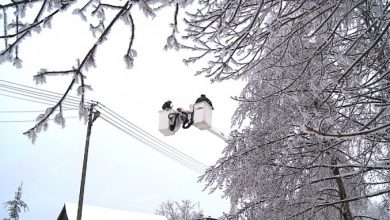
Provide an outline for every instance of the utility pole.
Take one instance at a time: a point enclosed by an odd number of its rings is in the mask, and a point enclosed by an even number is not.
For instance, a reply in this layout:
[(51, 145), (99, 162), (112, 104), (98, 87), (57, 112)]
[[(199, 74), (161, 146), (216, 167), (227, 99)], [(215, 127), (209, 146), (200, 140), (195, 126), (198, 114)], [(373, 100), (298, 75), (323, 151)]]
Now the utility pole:
[(84, 195), (85, 181), (86, 177), (87, 165), (89, 148), (89, 144), (93, 122), (99, 117), (100, 113), (101, 112), (95, 111), (94, 112), (94, 108), (95, 104), (91, 104), (90, 108), (89, 109), (88, 122), (86, 138), (85, 146), (83, 163), (81, 180), (79, 197), (78, 206), (77, 216), (77, 220), (81, 220), (82, 216), (83, 205)]

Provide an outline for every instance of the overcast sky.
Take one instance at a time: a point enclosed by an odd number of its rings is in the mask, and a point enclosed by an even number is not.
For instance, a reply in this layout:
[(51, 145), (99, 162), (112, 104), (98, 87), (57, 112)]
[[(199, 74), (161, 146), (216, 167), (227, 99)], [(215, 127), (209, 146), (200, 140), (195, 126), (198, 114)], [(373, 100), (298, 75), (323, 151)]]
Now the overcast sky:
[[(210, 84), (209, 79), (202, 76), (193, 76), (200, 64), (188, 67), (181, 63), (186, 54), (173, 51), (164, 51), (163, 47), (171, 31), (168, 26), (172, 19), (173, 11), (169, 10), (161, 13), (154, 19), (135, 16), (136, 29), (135, 48), (138, 53), (134, 68), (130, 70), (126, 69), (122, 57), (126, 49), (130, 31), (129, 27), (120, 22), (114, 27), (108, 39), (97, 51), (96, 61), (98, 66), (87, 73), (87, 83), (92, 85), (93, 91), (87, 93), (87, 98), (98, 101), (153, 135), (206, 165), (212, 165), (220, 156), (225, 144), (222, 140), (206, 131), (201, 131), (194, 127), (187, 130), (179, 130), (176, 135), (167, 137), (158, 132), (158, 113), (164, 101), (171, 99), (175, 107), (188, 108), (200, 94), (204, 93), (211, 99), (215, 108), (213, 112), (213, 126), (226, 133), (230, 131), (230, 120), (237, 104), (229, 97), (239, 95), (243, 83), (235, 81)], [(77, 202), (78, 198), (82, 163), (86, 131), (86, 125), (77, 118), (68, 118), (64, 129), (51, 122), (48, 131), (40, 133), (34, 146), (22, 133), (33, 126), (35, 122), (5, 122), (7, 121), (34, 120), (40, 112), (14, 112), (19, 111), (44, 110), (51, 106), (0, 96), (0, 202), (2, 203), (13, 198), (18, 185), (23, 182), (23, 199), (28, 205), (31, 211), (21, 215), (21, 219), (27, 220), (40, 219), (56, 219), (65, 202)], [(223, 193), (219, 192), (210, 195), (202, 190), (205, 185), (196, 182), (200, 174), (161, 154), (117, 129), (99, 118), (94, 124), (92, 131), (84, 204), (140, 212), (153, 213), (161, 202), (168, 200), (180, 201), (186, 199), (199, 203), (205, 214), (217, 217), (229, 210), (229, 202), (220, 198)], [(23, 65), (23, 69), (16, 69), (9, 64), (1, 64), (0, 69), (0, 79), (36, 87), (31, 77), (42, 68), (53, 70), (67, 69), (76, 64), (75, 58), (82, 58), (94, 42), (88, 30), (88, 25), (75, 16), (62, 15), (53, 20), (53, 30), (45, 30), (24, 42), (20, 50)], [(54, 78), (46, 78), (48, 83), (37, 88), (63, 93), (72, 78), (59, 76)], [(77, 116), (77, 111), (67, 111), (65, 117)], [(7, 217), (5, 209), (0, 209), (0, 219)]]

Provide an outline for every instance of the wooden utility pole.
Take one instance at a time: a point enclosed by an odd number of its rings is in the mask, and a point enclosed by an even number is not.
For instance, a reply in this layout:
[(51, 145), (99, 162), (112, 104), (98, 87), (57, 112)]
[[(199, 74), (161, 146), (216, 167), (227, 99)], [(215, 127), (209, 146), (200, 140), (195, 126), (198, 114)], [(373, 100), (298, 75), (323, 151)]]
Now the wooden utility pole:
[(79, 197), (78, 206), (77, 216), (77, 220), (81, 220), (82, 216), (83, 205), (84, 195), (84, 191), (86, 175), (87, 167), (88, 156), (89, 146), (89, 141), (90, 139), (92, 126), (94, 121), (99, 117), (100, 113), (98, 112), (94, 112), (94, 104), (91, 104), (89, 111), (88, 119), (88, 123), (85, 146), (83, 163), (81, 180)]

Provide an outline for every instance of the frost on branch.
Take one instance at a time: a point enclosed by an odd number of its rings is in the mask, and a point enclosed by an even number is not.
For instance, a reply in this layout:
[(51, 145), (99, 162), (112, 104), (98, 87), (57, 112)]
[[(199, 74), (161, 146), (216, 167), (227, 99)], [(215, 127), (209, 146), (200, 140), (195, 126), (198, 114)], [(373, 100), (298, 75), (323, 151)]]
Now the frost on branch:
[(84, 123), (86, 123), (88, 118), (88, 114), (89, 112), (88, 108), (83, 105), (83, 107), (81, 103), (80, 102), (79, 113), (79, 117), (80, 119), (84, 119)]
[(59, 11), (67, 9), (66, 7), (56, 0), (42, 1), (32, 1), (22, 0), (20, 1), (5, 1), (1, 6), (2, 17), (0, 21), (3, 27), (0, 33), (0, 41), (4, 41), (4, 44), (0, 44), (0, 62), (8, 61), (12, 62), (15, 67), (20, 68), (22, 64), (19, 52), (19, 48), (22, 44), (23, 40), (32, 35), (33, 32), (40, 33), (43, 27), (44, 28), (50, 27), (51, 18), (56, 15)]
[[(172, 26), (173, 32), (172, 37), (177, 31), (177, 19), (179, 7), (184, 7), (192, 3), (192, 0), (174, 1), (149, 1), (145, 0), (135, 1), (110, 1), (92, 0), (80, 1), (36, 0), (32, 1), (26, 0), (20, 0), (16, 1), (11, 1), (1, 4), (0, 20), (3, 27), (0, 33), (0, 41), (4, 44), (0, 44), (0, 63), (6, 62), (10, 62), (19, 69), (23, 63), (18, 49), (23, 46), (23, 40), (31, 36), (41, 33), (45, 29), (51, 28), (51, 22), (54, 17), (64, 13), (69, 13), (81, 17), (81, 20), (88, 23), (91, 32), (94, 36), (94, 40), (87, 51), (81, 51), (81, 56), (73, 58), (77, 64), (66, 69), (54, 70), (49, 70), (42, 68), (33, 78), (36, 84), (43, 84), (48, 81), (50, 76), (73, 76), (66, 90), (63, 95), (53, 106), (51, 111), (39, 116), (39, 119), (34, 127), (28, 130), (25, 134), (34, 140), (39, 132), (47, 127), (49, 119), (53, 119), (55, 123), (65, 127), (65, 121), (61, 108), (68, 95), (71, 90), (75, 89), (80, 97), (79, 110), (80, 118), (86, 119), (85, 99), (86, 91), (91, 89), (91, 86), (85, 84), (86, 75), (90, 69), (96, 67), (95, 55), (101, 44), (108, 40), (112, 30), (118, 21), (124, 21), (126, 25), (130, 25), (130, 31), (127, 51), (124, 51), (124, 61), (128, 68), (132, 68), (137, 54), (134, 46), (135, 32), (135, 25), (132, 16), (132, 10), (142, 10), (146, 16), (155, 17), (155, 12), (165, 7), (171, 6), (175, 6), (174, 23)], [(177, 49), (180, 47), (176, 39), (169, 43), (169, 47)]]
[(172, 49), (172, 48), (176, 50), (179, 50), (180, 49), (180, 45), (177, 40), (175, 36), (173, 35), (172, 35), (167, 38), (167, 42), (165, 46), (164, 45), (164, 50)]
[[(370, 217), (366, 208), (370, 197), (378, 198), (390, 192), (390, 185), (388, 181), (389, 168), (375, 166), (378, 162), (388, 158), (390, 111), (390, 90), (388, 86), (390, 63), (390, 25), (388, 21), (390, 1), (224, 1), (214, 2), (204, 1), (201, 9), (189, 14), (186, 39), (194, 39), (192, 49), (205, 52), (209, 62), (199, 73), (217, 80), (242, 78), (248, 81), (240, 96), (234, 98), (240, 103), (232, 121), (242, 127), (237, 131), (231, 133), (231, 139), (224, 152), (224, 156), (201, 177), (211, 191), (222, 187), (226, 196), (238, 207), (233, 217), (246, 217), (250, 219), (352, 219), (362, 214)], [(387, 207), (389, 201), (382, 200)]]
[(36, 83), (37, 84), (44, 84), (46, 83), (46, 79), (45, 74), (47, 71), (46, 69), (41, 69), (33, 78), (33, 79)]
[(42, 130), (45, 131), (46, 131), (48, 127), (48, 123), (50, 115), (53, 113), (54, 109), (52, 108), (47, 108), (45, 112), (45, 113), (38, 115), (36, 119), (37, 122), (35, 126), (22, 134), (26, 135), (32, 142), (33, 143), (35, 143), (37, 136), (37, 134), (41, 132)]
[(138, 4), (137, 4), (142, 11), (146, 17), (147, 17), (151, 16), (150, 17), (154, 18), (156, 15), (154, 11), (151, 6), (147, 3), (147, 0), (139, 0)]
[(15, 57), (13, 60), (13, 66), (14, 66), (19, 69), (22, 67), (22, 61), (19, 57)]
[(126, 64), (128, 69), (129, 69), (133, 68), (134, 64), (134, 60), (137, 55), (137, 52), (135, 50), (131, 49), (129, 53), (124, 56), (124, 60)]
[(26, 135), (29, 139), (30, 139), (33, 144), (35, 143), (37, 136), (35, 129), (30, 129), (22, 134)]
[(86, 90), (92, 91), (93, 90), (91, 86), (89, 85), (84, 84), (84, 85), (79, 86), (77, 90), (77, 94), (80, 95), (84, 95)]
[(56, 123), (62, 126), (63, 129), (65, 126), (65, 120), (63, 116), (62, 112), (58, 112), (60, 113), (56, 114), (54, 119), (55, 123)]

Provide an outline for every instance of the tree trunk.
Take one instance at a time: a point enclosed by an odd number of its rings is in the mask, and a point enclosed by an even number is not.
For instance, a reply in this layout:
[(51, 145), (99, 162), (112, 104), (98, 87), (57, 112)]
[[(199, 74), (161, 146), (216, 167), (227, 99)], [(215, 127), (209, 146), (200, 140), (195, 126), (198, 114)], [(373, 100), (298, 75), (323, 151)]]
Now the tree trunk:
[[(342, 178), (341, 177), (337, 177), (336, 180), (340, 200), (344, 200), (347, 199), (347, 192)], [(341, 203), (341, 214), (343, 218), (343, 220), (353, 220), (353, 216), (350, 209), (348, 201), (344, 203)], [(340, 175), (340, 171), (338, 167), (336, 167), (331, 171), (333, 171), (333, 175), (338, 176)], [(330, 163), (333, 165), (337, 165), (337, 161), (335, 160), (334, 160)]]

